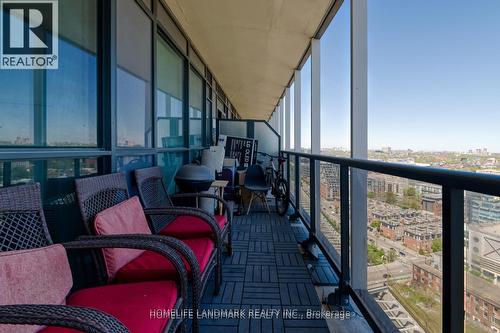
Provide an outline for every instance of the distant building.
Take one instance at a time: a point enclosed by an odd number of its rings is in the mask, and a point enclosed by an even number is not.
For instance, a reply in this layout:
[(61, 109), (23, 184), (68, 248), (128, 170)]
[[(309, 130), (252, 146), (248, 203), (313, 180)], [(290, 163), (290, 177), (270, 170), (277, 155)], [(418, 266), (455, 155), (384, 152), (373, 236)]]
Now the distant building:
[(340, 170), (339, 166), (329, 163), (321, 163), (320, 174), (322, 197), (323, 197), (330, 201), (340, 198), (340, 187), (339, 170)]
[(414, 263), (412, 273), (412, 281), (414, 284), (424, 288), (428, 288), (436, 292), (441, 293), (441, 273), (439, 269), (433, 266), (423, 263)]
[(434, 223), (428, 223), (424, 224), (421, 224), (409, 227), (404, 230), (403, 237), (403, 244), (414, 251), (418, 251), (422, 250), (428, 252), (432, 252), (432, 244), (435, 239), (441, 238), (441, 225)]
[[(465, 280), (464, 305), (465, 315), (468, 320), (476, 322), (492, 332), (500, 332), (500, 288), (482, 278), (476, 276), (470, 273), (466, 273)], [(413, 268), (412, 283), (417, 286), (430, 289), (435, 292), (441, 292), (441, 278), (442, 274), (439, 267), (432, 266), (425, 263), (414, 263)]]
[(396, 241), (402, 239), (404, 230), (404, 225), (398, 221), (392, 220), (380, 220), (380, 231), (384, 237), (388, 238), (394, 241)]
[(422, 195), (421, 204), (421, 209), (432, 213), (437, 216), (441, 216), (442, 214), (442, 195), (440, 194), (424, 194)]
[(487, 277), (492, 278), (495, 284), (500, 284), (500, 224), (490, 225), (479, 225), (469, 224), (468, 227), (469, 231), (468, 254), (468, 264), (471, 269), (477, 270)]
[(500, 288), (490, 283), (484, 279), (473, 275), (474, 274), (467, 273), (466, 280), (465, 305), (465, 310), (466, 318), (476, 322), (491, 330), (491, 332), (500, 332)]
[(485, 224), (493, 224), (500, 223), (500, 198), (492, 196), (471, 192), (466, 192), (465, 201), (465, 209), (467, 221), (470, 223)]
[(373, 173), (368, 173), (368, 192), (381, 193), (391, 192), (401, 196), (404, 194), (404, 190), (409, 187), (409, 181), (408, 179), (396, 177)]

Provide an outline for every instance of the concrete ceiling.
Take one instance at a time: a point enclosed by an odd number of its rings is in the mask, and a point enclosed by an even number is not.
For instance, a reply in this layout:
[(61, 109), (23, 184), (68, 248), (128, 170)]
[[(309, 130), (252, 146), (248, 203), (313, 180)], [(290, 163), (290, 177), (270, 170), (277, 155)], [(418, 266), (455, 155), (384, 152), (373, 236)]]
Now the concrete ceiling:
[(242, 118), (253, 119), (268, 119), (300, 59), (330, 6), (331, 0), (164, 0), (207, 64)]

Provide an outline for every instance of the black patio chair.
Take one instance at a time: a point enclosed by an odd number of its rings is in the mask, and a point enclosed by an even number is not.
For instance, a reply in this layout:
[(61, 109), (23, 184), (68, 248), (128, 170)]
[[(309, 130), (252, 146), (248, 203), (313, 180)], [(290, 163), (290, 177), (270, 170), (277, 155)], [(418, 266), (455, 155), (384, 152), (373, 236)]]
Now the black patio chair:
[(266, 181), (266, 176), (264, 170), (262, 166), (257, 164), (248, 166), (246, 173), (244, 184), (244, 188), (251, 192), (251, 198), (249, 204), (248, 203), (247, 215), (249, 214), (254, 198), (256, 197), (260, 199), (264, 206), (270, 214), (270, 209), (266, 199), (267, 194), (271, 188)]

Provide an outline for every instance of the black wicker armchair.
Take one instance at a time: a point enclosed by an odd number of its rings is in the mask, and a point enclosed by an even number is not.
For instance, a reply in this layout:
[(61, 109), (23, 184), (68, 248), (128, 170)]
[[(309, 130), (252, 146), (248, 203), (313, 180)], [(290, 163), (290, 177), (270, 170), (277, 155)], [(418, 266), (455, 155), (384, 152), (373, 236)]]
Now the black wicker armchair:
[[(165, 244), (173, 248), (181, 254), (187, 263), (188, 275), (191, 279), (192, 285), (192, 306), (195, 314), (199, 308), (202, 294), (206, 287), (212, 272), (215, 268), (215, 293), (219, 292), (221, 280), (221, 242), (219, 228), (215, 219), (204, 211), (193, 209), (183, 209), (172, 207), (159, 209), (145, 209), (144, 214), (149, 217), (149, 223), (157, 216), (169, 216), (188, 215), (198, 218), (206, 223), (213, 232), (213, 238), (187, 238), (179, 239), (163, 235), (155, 235), (155, 228), (150, 234), (132, 235), (119, 234), (119, 236), (108, 234), (99, 237), (110, 239), (117, 237), (125, 237), (131, 239), (144, 239)], [(96, 233), (95, 222), (96, 216), (106, 210), (129, 201), (129, 195), (125, 175), (118, 173), (101, 176), (85, 178), (75, 180), (77, 197), (86, 230), (91, 235)], [(144, 280), (162, 278), (161, 274), (152, 277), (147, 270), (161, 271), (163, 268), (158, 265), (151, 267), (152, 260), (145, 260), (139, 264), (143, 273), (129, 278), (133, 280)], [(212, 243), (208, 256), (201, 247), (196, 247), (196, 242), (205, 239)], [(193, 317), (193, 331), (198, 330), (197, 316)], [(102, 257), (97, 259), (100, 263), (101, 269), (104, 265)], [(200, 258), (206, 256), (205, 260)]]
[[(45, 221), (41, 200), (39, 184), (0, 188), (0, 264), (10, 269), (0, 271), (0, 285), (16, 285), (15, 289), (4, 290), (0, 299), (0, 332), (16, 331), (19, 325), (37, 325), (48, 326), (39, 332), (48, 333), (58, 332), (64, 327), (86, 332), (106, 333), (141, 332), (153, 322), (142, 313), (120, 312), (120, 307), (127, 307), (134, 303), (146, 304), (145, 290), (158, 287), (154, 294), (161, 295), (155, 300), (161, 304), (163, 299), (169, 298), (173, 305), (172, 310), (177, 311), (185, 307), (188, 281), (187, 274), (183, 261), (176, 251), (164, 242), (136, 237), (116, 237), (109, 239), (102, 237), (95, 237), (53, 246)], [(50, 286), (52, 269), (51, 265), (57, 262), (56, 258), (52, 261), (50, 254), (64, 252), (63, 267), (67, 267), (67, 281), (72, 281), (65, 253), (66, 250), (117, 248), (152, 251), (164, 257), (172, 263), (177, 273), (177, 279), (152, 285), (147, 283), (130, 285), (109, 285), (80, 290), (67, 298), (67, 305), (53, 304), (29, 304), (34, 295), (29, 295), (22, 304), (9, 302), (16, 296), (18, 290), (25, 290), (26, 286), (18, 288), (18, 284), (29, 283), (26, 278), (16, 278), (16, 272), (22, 275), (27, 268), (35, 270), (30, 276), (31, 280), (45, 277), (43, 291), (51, 290)], [(48, 250), (45, 258), (44, 273), (38, 276), (36, 268), (32, 268), (29, 262), (24, 262), (24, 271), (22, 258)], [(160, 323), (154, 323), (156, 329), (151, 332), (169, 332), (184, 328), (182, 317)], [(112, 297), (102, 300), (100, 296), (118, 292), (130, 304), (123, 304)], [(176, 291), (168, 295), (167, 285), (173, 285)], [(134, 293), (128, 294), (129, 290), (135, 290), (139, 297), (134, 297)], [(40, 330), (36, 326), (33, 332)], [(123, 323), (134, 323), (127, 326)]]
[[(134, 171), (136, 181), (140, 197), (145, 209), (170, 208), (176, 207), (185, 210), (191, 210), (194, 208), (188, 207), (180, 207), (174, 205), (172, 199), (176, 199), (195, 198), (195, 199), (204, 198), (212, 199), (222, 204), (224, 208), (225, 215), (215, 215), (214, 217), (220, 227), (221, 239), (227, 241), (227, 252), (230, 257), (232, 254), (232, 224), (233, 214), (232, 209), (228, 203), (223, 199), (215, 195), (204, 193), (184, 193), (169, 195), (163, 177), (163, 173), (159, 166), (140, 169)], [(186, 222), (175, 218), (175, 216), (151, 216), (152, 227), (156, 232), (165, 234), (175, 236), (180, 232), (184, 233), (185, 237), (200, 235), (200, 228), (202, 234), (211, 232), (206, 227), (190, 226), (188, 228), (178, 227), (170, 228), (173, 224)], [(197, 209), (199, 212), (204, 210)], [(173, 231), (168, 229), (175, 229)]]

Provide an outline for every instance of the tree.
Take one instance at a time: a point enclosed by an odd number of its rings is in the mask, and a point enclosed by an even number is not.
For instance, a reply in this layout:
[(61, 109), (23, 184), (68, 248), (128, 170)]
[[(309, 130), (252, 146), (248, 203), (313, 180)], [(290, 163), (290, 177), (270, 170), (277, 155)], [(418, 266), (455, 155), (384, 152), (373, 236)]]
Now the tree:
[(397, 200), (396, 197), (395, 193), (391, 191), (389, 191), (385, 193), (385, 199), (386, 203), (391, 204), (395, 204)]
[(387, 255), (387, 262), (390, 263), (395, 261), (397, 257), (397, 253), (395, 249), (390, 249)]
[(437, 238), (432, 241), (431, 249), (432, 247), (432, 252), (438, 252), (442, 251), (442, 240), (441, 238)]
[(406, 189), (405, 188), (404, 195), (407, 197), (414, 197), (416, 196), (416, 192), (415, 188), (411, 187), (410, 187)]
[(379, 220), (373, 220), (370, 225), (371, 227), (375, 229), (380, 230), (381, 221)]

